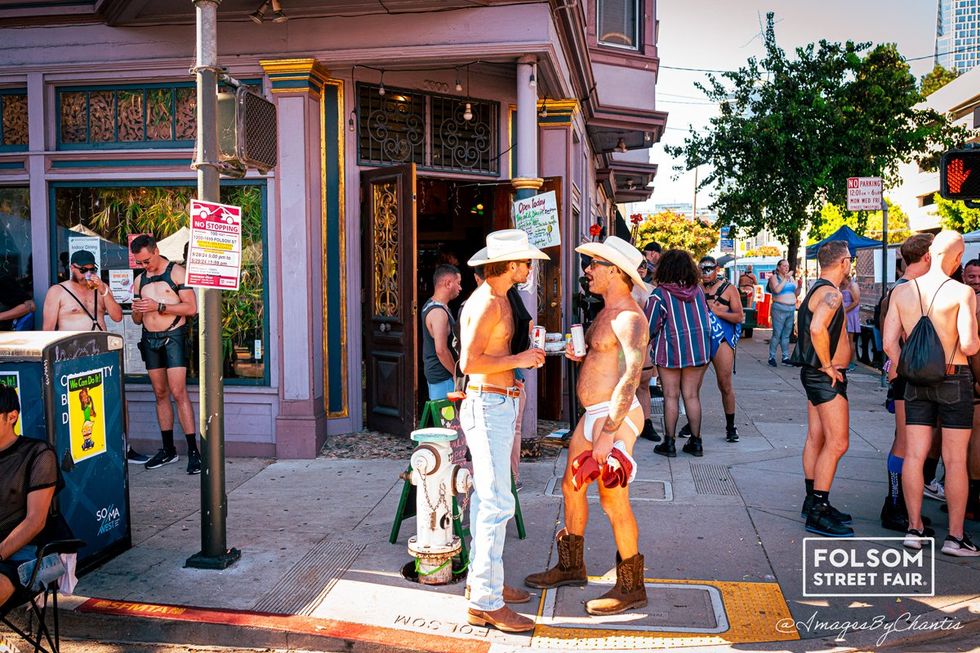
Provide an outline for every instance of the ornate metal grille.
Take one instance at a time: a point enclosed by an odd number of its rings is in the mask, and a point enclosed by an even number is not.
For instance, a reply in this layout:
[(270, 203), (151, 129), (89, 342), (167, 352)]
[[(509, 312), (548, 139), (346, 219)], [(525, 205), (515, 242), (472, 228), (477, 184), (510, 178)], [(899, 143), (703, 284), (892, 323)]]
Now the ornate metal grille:
[(455, 171), (478, 172), (498, 172), (498, 143), (497, 139), (498, 107), (496, 103), (469, 101), (473, 118), (468, 121), (463, 118), (467, 102), (465, 99), (440, 96), (431, 96), (432, 133), (431, 166)]
[[(359, 164), (389, 165), (413, 163), (422, 168), (481, 174), (497, 174), (499, 169), (499, 107), (497, 103), (457, 97), (419, 94), (388, 87), (384, 96), (379, 94), (379, 86), (358, 83), (358, 122)], [(469, 122), (463, 118), (468, 101), (473, 115)]]
[(28, 129), (27, 98), (26, 91), (14, 90), (12, 91), (0, 91), (0, 149), (21, 150), (26, 148), (28, 144)]
[(375, 316), (386, 318), (397, 318), (400, 308), (399, 281), (397, 272), (398, 266), (398, 218), (397, 181), (373, 184), (372, 198), (374, 221), (373, 239), (374, 247), (374, 278), (373, 287)]
[(415, 163), (421, 165), (425, 160), (424, 148), (426, 138), (425, 97), (389, 88), (384, 96), (380, 95), (376, 86), (358, 85), (359, 145), (359, 157), (362, 163), (389, 164)]
[[(148, 86), (136, 85), (121, 85), (79, 88), (60, 88), (57, 92), (59, 149), (81, 149), (103, 147), (143, 148), (166, 147), (193, 147), (196, 136), (196, 90), (191, 82), (175, 82), (170, 84)], [(261, 93), (261, 83), (257, 80), (248, 80), (248, 85)], [(26, 140), (26, 94), (24, 100), (25, 107), (24, 130)]]

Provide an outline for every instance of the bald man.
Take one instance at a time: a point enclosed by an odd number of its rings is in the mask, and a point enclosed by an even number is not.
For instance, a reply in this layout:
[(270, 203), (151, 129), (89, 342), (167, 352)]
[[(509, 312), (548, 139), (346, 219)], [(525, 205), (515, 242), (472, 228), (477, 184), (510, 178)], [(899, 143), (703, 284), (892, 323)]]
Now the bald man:
[(946, 469), (946, 496), (949, 514), (949, 533), (943, 544), (942, 554), (961, 557), (978, 557), (980, 551), (963, 530), (968, 491), (967, 452), (973, 421), (973, 380), (967, 357), (980, 352), (975, 295), (971, 288), (950, 278), (960, 265), (964, 251), (964, 242), (960, 233), (942, 230), (935, 238), (929, 250), (931, 257), (930, 269), (925, 275), (894, 288), (883, 330), (884, 349), (892, 363), (889, 374), (893, 377), (902, 353), (900, 341), (907, 338), (923, 315), (929, 318), (942, 344), (947, 365), (945, 379), (933, 385), (919, 385), (909, 381), (905, 393), (906, 451), (902, 482), (908, 513), (908, 525), (904, 545), (912, 549), (921, 549), (923, 540), (927, 535), (921, 514), (924, 482), (923, 466), (931, 445), (933, 429), (942, 424), (942, 456)]

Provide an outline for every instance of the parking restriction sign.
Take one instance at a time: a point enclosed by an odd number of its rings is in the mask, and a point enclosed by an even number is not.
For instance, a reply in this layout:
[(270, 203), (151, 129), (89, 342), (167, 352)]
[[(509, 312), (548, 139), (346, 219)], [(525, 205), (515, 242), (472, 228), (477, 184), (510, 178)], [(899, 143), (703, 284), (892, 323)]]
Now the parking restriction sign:
[(877, 211), (882, 209), (882, 181), (880, 177), (849, 177), (847, 181), (847, 211)]
[(241, 207), (191, 199), (190, 216), (191, 222), (187, 266), (187, 278), (186, 285), (194, 287), (211, 288), (222, 290), (238, 290), (240, 278), (241, 260)]

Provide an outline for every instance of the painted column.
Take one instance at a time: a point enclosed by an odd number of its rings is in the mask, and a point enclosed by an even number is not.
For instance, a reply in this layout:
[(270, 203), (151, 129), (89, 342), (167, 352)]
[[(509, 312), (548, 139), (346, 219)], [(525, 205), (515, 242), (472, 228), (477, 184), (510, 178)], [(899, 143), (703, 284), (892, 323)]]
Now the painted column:
[[(536, 66), (536, 56), (525, 56), (518, 60), (516, 88), (517, 106), (516, 121), (517, 165), (512, 183), (517, 199), (523, 199), (535, 195), (543, 183), (538, 171), (537, 87), (532, 81)], [(537, 433), (537, 371), (525, 369), (527, 402), (525, 406), (522, 433), (529, 434)], [(530, 314), (537, 320), (537, 279), (526, 291), (521, 293), (524, 302)]]
[(276, 456), (282, 458), (314, 458), (325, 440), (326, 418), (323, 393), (323, 279), (322, 186), (324, 175), (321, 142), (323, 85), (329, 74), (314, 58), (259, 61), (270, 79), (278, 111), (278, 138), (279, 160), (276, 172), (277, 212), (272, 218), (272, 241), (279, 249), (279, 330), (282, 335), (279, 345), (279, 411), (276, 421)]
[(43, 74), (34, 72), (27, 75), (28, 121), (28, 155), (26, 165), (29, 176), (29, 190), (31, 217), (31, 225), (33, 296), (36, 305), (35, 322), (39, 329), (41, 324), (43, 303), (46, 291), (53, 281), (50, 277), (50, 228), (49, 203), (45, 173), (45, 132), (46, 100)]

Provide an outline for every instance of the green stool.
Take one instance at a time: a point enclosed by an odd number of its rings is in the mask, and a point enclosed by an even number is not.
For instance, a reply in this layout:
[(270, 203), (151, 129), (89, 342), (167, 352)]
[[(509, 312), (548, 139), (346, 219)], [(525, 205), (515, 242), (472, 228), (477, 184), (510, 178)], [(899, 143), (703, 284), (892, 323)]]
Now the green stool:
[[(416, 516), (416, 488), (411, 482), (412, 469), (410, 464), (400, 476), (404, 482), (398, 506), (389, 537), (389, 543), (396, 543), (400, 530), (401, 523), (405, 520)], [(450, 406), (454, 403), (448, 400), (439, 400), (435, 401), (426, 401), (418, 428), (424, 428), (441, 425), (440, 417), (443, 408)], [(468, 548), (465, 541), (471, 536), (469, 529), (463, 526), (462, 518), (455, 495), (452, 503), (454, 516), (453, 523), (454, 534), (462, 541), (462, 556), (464, 560), (468, 560)], [(516, 485), (516, 481), (512, 473), (511, 478), (511, 488), (515, 501), (515, 522), (517, 527), (519, 539), (526, 539), (526, 531)]]

